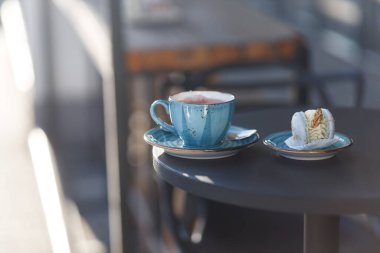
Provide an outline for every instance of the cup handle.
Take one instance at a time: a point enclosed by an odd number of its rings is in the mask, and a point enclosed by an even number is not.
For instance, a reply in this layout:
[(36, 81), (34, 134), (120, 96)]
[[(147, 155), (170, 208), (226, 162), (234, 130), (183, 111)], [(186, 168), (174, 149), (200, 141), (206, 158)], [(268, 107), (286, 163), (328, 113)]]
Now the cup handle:
[(164, 107), (167, 113), (169, 114), (169, 102), (165, 100), (157, 100), (153, 102), (150, 107), (150, 114), (152, 118), (163, 130), (168, 131), (176, 135), (178, 135), (177, 134), (174, 127), (173, 126), (168, 124), (158, 117), (156, 113), (156, 107), (160, 105)]

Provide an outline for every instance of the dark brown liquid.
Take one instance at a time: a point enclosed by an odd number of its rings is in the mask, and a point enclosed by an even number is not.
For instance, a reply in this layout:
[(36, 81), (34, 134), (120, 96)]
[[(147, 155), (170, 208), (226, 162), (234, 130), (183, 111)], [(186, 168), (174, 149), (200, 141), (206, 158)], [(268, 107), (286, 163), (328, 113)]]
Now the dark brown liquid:
[(182, 100), (179, 101), (181, 102), (191, 104), (200, 104), (204, 105), (211, 104), (217, 104), (225, 102), (225, 101), (217, 99), (214, 99), (202, 97), (198, 97), (196, 98), (186, 98)]

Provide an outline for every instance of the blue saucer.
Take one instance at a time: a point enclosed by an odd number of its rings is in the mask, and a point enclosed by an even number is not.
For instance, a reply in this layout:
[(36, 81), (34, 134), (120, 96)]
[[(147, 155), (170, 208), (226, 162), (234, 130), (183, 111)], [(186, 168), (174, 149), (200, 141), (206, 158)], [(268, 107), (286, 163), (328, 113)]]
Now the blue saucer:
[(235, 126), (231, 126), (225, 138), (222, 143), (211, 147), (199, 147), (185, 146), (179, 137), (171, 133), (158, 128), (151, 129), (144, 134), (144, 140), (149, 144), (164, 149), (166, 153), (178, 157), (192, 159), (216, 159), (231, 156), (248, 147), (258, 142), (259, 136), (256, 130), (251, 130)]
[(296, 150), (289, 147), (285, 144), (285, 140), (289, 138), (293, 133), (290, 131), (279, 132), (273, 133), (265, 137), (263, 141), (263, 144), (277, 152), (282, 156), (292, 159), (301, 160), (321, 160), (330, 158), (334, 156), (339, 152), (349, 147), (353, 144), (353, 140), (345, 135), (340, 133), (335, 133), (335, 137), (339, 140), (332, 145), (322, 149), (314, 150)]

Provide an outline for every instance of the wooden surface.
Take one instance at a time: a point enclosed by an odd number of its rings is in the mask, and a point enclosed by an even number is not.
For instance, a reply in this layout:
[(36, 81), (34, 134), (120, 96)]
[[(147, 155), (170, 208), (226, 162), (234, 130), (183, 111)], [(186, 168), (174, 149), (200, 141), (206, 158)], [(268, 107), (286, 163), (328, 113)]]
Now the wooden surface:
[(134, 72), (143, 71), (162, 71), (202, 69), (221, 64), (228, 64), (240, 61), (269, 61), (281, 59), (289, 60), (294, 56), (297, 49), (302, 43), (302, 39), (297, 32), (282, 23), (255, 11), (239, 1), (217, 0), (194, 0), (190, 1), (182, 0), (179, 4), (184, 12), (184, 20), (178, 24), (146, 27), (136, 26), (130, 24), (126, 27), (125, 34), (127, 51), (125, 55), (127, 70)]
[[(339, 214), (376, 213), (380, 212), (380, 156), (378, 150), (380, 122), (380, 112), (375, 110), (336, 109), (332, 111), (336, 121), (337, 131), (344, 133), (353, 138), (354, 144), (351, 148), (330, 159), (321, 161), (299, 161), (287, 159), (276, 155), (269, 150), (261, 143), (233, 157), (215, 160), (194, 160), (175, 158), (163, 153), (161, 149), (154, 148), (154, 166), (159, 176), (169, 183), (197, 195), (226, 203), (247, 207), (277, 211), (317, 214)], [(290, 129), (290, 122), (292, 114), (299, 109), (266, 110), (242, 114), (235, 116), (235, 124), (249, 128), (257, 128), (262, 137), (272, 132)]]

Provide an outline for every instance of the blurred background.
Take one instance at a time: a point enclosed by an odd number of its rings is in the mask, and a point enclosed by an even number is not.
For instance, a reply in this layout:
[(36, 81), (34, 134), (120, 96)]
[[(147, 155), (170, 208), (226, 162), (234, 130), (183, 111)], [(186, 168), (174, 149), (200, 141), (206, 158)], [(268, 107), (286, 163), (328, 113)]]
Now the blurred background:
[[(144, 132), (154, 126), (147, 112), (152, 101), (182, 90), (209, 89), (232, 92), (238, 96), (238, 110), (256, 110), (266, 107), (292, 105), (361, 107), (380, 109), (380, 71), (380, 0), (193, 0), (0, 0), (0, 117), (0, 252), (184, 252), (172, 231), (161, 222), (162, 211), (157, 179), (152, 168), (151, 149), (143, 140)], [(189, 199), (183, 191), (175, 190), (171, 209), (184, 213)], [(221, 216), (215, 223), (223, 223), (225, 217)], [(200, 238), (191, 241), (195, 244), (200, 243)]]

